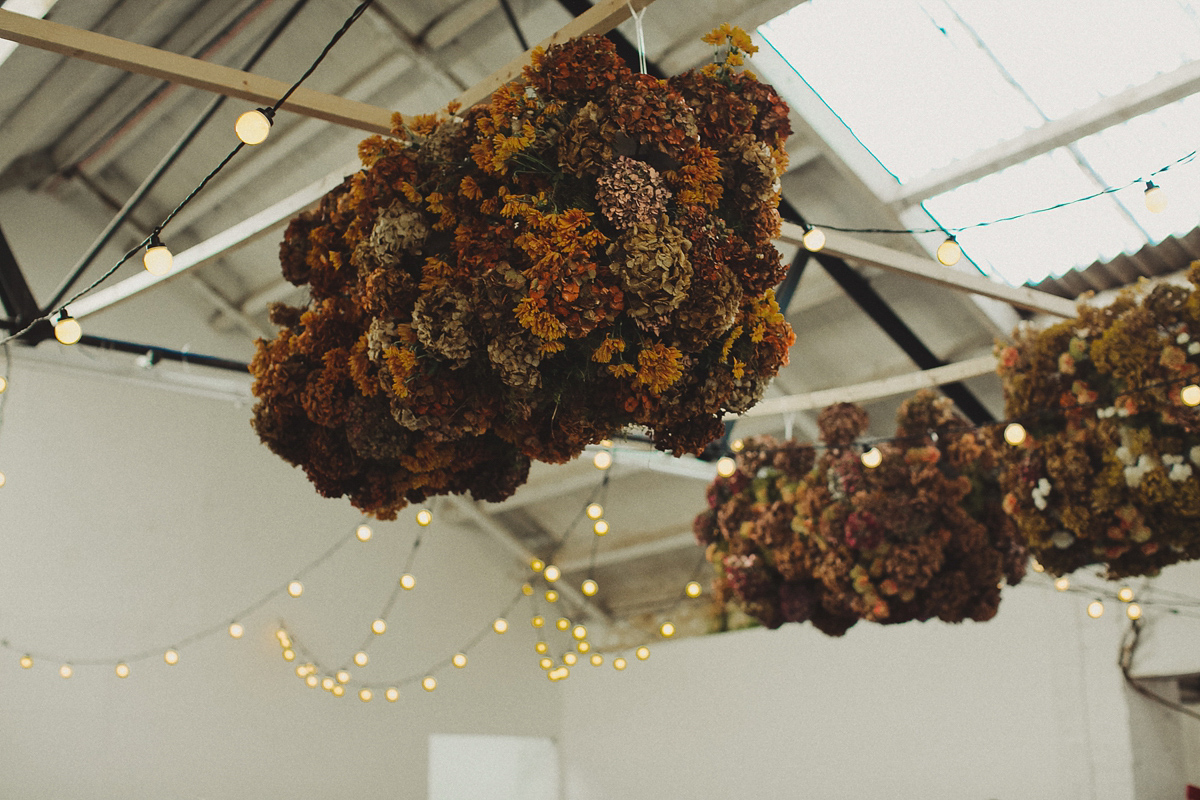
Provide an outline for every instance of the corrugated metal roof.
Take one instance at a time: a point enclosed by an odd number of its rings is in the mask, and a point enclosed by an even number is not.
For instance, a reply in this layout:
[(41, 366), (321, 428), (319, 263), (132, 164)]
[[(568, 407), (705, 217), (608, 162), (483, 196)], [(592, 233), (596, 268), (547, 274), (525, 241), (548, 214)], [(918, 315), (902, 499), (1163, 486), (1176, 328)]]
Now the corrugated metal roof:
[(1153, 278), (1185, 270), (1194, 260), (1200, 260), (1200, 227), (1182, 236), (1171, 236), (1157, 244), (1147, 244), (1134, 253), (1122, 254), (1108, 261), (1097, 261), (1082, 269), (1072, 269), (1058, 278), (1048, 278), (1035, 284), (1027, 284), (1038, 290), (1073, 299), (1088, 291), (1103, 291), (1133, 284), (1141, 277)]

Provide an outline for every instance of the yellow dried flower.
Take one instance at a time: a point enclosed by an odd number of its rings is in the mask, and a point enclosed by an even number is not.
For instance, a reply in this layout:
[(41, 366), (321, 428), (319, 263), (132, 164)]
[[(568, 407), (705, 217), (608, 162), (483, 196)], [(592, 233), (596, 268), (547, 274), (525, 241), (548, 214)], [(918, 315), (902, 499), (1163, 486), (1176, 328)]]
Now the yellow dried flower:
[(638, 366), (636, 382), (647, 386), (651, 393), (658, 395), (680, 379), (683, 373), (682, 360), (682, 351), (675, 347), (665, 345), (660, 342), (643, 349), (638, 355)]

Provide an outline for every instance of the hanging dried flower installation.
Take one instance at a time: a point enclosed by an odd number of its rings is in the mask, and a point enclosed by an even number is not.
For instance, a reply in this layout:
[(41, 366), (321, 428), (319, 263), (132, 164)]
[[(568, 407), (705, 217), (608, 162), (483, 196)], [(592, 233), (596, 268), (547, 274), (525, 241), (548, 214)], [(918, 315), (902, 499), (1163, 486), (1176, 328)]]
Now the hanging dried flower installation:
[(866, 430), (867, 414), (857, 406), (841, 403), (823, 411), (818, 420), (825, 446), (819, 456), (812, 446), (763, 438), (750, 439), (737, 457), (737, 471), (729, 478), (718, 477), (708, 489), (709, 510), (696, 517), (694, 529), (716, 571), (716, 596), (735, 604), (767, 627), (806, 620), (828, 635), (840, 636), (861, 619), (884, 624), (936, 618), (951, 622), (990, 619), (998, 610), (1001, 585), (1021, 580), (1027, 555), (1013, 524), (1001, 508), (1001, 491), (996, 477), (1001, 446), (988, 432), (973, 430), (944, 399), (925, 391), (901, 405), (896, 440), (878, 446), (882, 459), (876, 467), (866, 467), (854, 440)]
[(1180, 388), (1197, 382), (1200, 370), (1200, 265), (1194, 263), (1188, 274), (1192, 287), (1161, 283), (1146, 293), (1125, 290), (1111, 305), (1099, 308), (1081, 304), (1078, 317), (1040, 331), (1018, 330), (1014, 345), (998, 347), (999, 371), (1004, 384), (1008, 416), (1023, 420), (1028, 436), (1008, 459), (1004, 476), (1006, 509), (1013, 515), (1032, 552), (1050, 573), (1061, 575), (1088, 564), (1103, 564), (1110, 577), (1156, 574), (1164, 565), (1200, 558), (1200, 408), (1186, 405)]
[(477, 499), (502, 500), (526, 479), (530, 458), (560, 463), (631, 424), (649, 428), (657, 447), (677, 453), (698, 451), (722, 432), (721, 415), (756, 403), (795, 339), (770, 290), (785, 274), (771, 239), (779, 233), (778, 198), (789, 109), (772, 89), (736, 67), (753, 48), (744, 32), (725, 26), (705, 39), (719, 47), (719, 63), (663, 81), (629, 71), (607, 39), (588, 37), (536, 52), (523, 82), (501, 87), (488, 103), (448, 116), (397, 120), (393, 138), (371, 137), (359, 146), (364, 168), (290, 224), (280, 251), (284, 276), (311, 289), (308, 308), (275, 308), (278, 337), (260, 343), (252, 364), (257, 398), (254, 425), (262, 440), (288, 462), (301, 465), (322, 495), (348, 495), (357, 507), (383, 518), (432, 494), (470, 491)]

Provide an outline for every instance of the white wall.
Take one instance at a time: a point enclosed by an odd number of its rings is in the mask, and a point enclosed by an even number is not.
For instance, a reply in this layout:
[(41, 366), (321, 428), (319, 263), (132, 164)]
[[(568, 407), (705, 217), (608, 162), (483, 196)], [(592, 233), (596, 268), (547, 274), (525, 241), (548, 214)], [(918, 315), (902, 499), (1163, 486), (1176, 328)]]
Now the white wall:
[[(533, 632), (527, 625), (483, 639), (465, 670), (442, 670), (436, 693), (406, 686), (400, 703), (339, 698), (303, 686), (280, 656), (273, 632), (280, 618), (333, 667), (349, 661), (396, 579), (418, 528), (410, 519), (379, 524), (370, 543), (353, 542), (305, 579), (303, 597), (278, 599), (243, 621), (248, 631), (240, 642), (221, 634), (181, 649), (180, 664), (168, 668), (157, 653), (194, 631), (221, 622), (288, 578), (355, 526), (361, 517), (344, 501), (319, 499), (304, 478), (258, 443), (248, 424), (249, 408), (49, 369), (17, 353), (0, 438), (0, 469), (8, 478), (0, 494), (0, 635), (13, 649), (0, 649), (0, 798), (247, 798), (286, 797), (425, 798), (427, 737), (432, 733), (481, 733), (553, 736), (560, 720), (557, 694), (534, 663)], [(478, 532), (455, 528), (440, 516), (427, 531), (413, 570), (419, 585), (399, 601), (363, 675), (370, 681), (422, 673), (491, 621), (521, 583), (517, 565)], [(108, 666), (78, 665), (69, 681), (58, 677), (59, 658), (39, 659), (32, 670), (21, 670), (17, 659), (26, 649), (74, 659), (107, 658), (148, 648), (155, 653), (122, 682)], [(107, 357), (78, 350), (69, 355), (78, 362)]]
[(826, 800), (872, 797), (978, 800), (1130, 800), (1133, 796), (1127, 713), (1116, 658), (1123, 623), (1113, 613), (1093, 622), (1083, 614), (1084, 598), (1022, 587), (1009, 590), (996, 620), (952, 626), (936, 622), (886, 627), (860, 624), (841, 639), (831, 639), (806, 626), (751, 630), (658, 644), (647, 663), (634, 662), (625, 674), (606, 669), (601, 680), (567, 681), (561, 746), (569, 800), (685, 798), (799, 797)]

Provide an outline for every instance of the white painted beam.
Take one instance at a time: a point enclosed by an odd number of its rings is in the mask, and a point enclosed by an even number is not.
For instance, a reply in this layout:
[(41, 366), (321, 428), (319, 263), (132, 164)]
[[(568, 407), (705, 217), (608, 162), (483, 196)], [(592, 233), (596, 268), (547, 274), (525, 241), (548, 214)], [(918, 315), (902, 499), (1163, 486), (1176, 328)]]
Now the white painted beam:
[[(860, 263), (903, 274), (949, 288), (996, 299), (1021, 308), (1067, 318), (1076, 317), (1076, 307), (1073, 301), (1026, 287), (1008, 286), (979, 275), (944, 266), (938, 262), (854, 238), (848, 234), (827, 230), (825, 252)], [(800, 246), (804, 230), (798, 225), (784, 222), (780, 239)]]
[(1200, 90), (1200, 61), (1193, 61), (1171, 72), (1157, 77), (1146, 83), (1109, 97), (1067, 116), (1032, 129), (1013, 139), (954, 162), (882, 195), (884, 201), (900, 209), (917, 205), (925, 200), (1013, 165), (1020, 163), (1168, 104), (1190, 96)]

